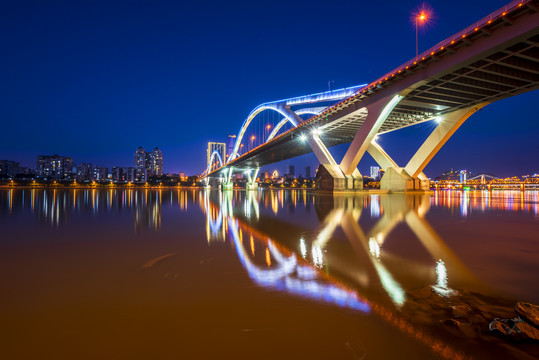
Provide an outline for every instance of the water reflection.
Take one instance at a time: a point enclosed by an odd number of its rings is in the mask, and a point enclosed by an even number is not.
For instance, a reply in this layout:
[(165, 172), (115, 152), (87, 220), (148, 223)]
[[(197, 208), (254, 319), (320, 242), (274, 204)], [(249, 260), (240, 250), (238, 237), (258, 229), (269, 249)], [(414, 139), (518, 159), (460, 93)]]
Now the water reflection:
[[(400, 274), (394, 271), (394, 254), (385, 254), (384, 245), (388, 236), (399, 223), (405, 223), (412, 231), (418, 240), (431, 255), (432, 261), (430, 266), (409, 262), (408, 267), (413, 276), (420, 279), (416, 282), (430, 284), (431, 290), (443, 297), (450, 297), (455, 293), (449, 286), (449, 277), (481, 286), (480, 284), (425, 219), (431, 205), (431, 197), (427, 195), (362, 195), (352, 196), (312, 197), (309, 193), (302, 191), (291, 192), (288, 196), (283, 192), (249, 192), (227, 193), (206, 191), (204, 195), (208, 242), (225, 241), (229, 235), (239, 259), (249, 276), (256, 284), (262, 287), (359, 311), (365, 313), (373, 311), (383, 319), (425, 343), (444, 358), (462, 358), (461, 354), (453, 348), (408, 322), (398, 312), (407, 302), (408, 291), (399, 279)], [(313, 203), (320, 218), (320, 226), (312, 232), (303, 231), (294, 245), (294, 233), (286, 234), (279, 230), (287, 221), (276, 217), (272, 227), (265, 226), (259, 220), (259, 203), (268, 204), (272, 213), (276, 215), (282, 206), (275, 210), (274, 205), (287, 202), (287, 198), (297, 206)], [(330, 247), (339, 228), (343, 231), (353, 252), (355, 262), (341, 261), (348, 256), (338, 255), (338, 247)], [(377, 222), (368, 232), (364, 230), (360, 220), (365, 209), (369, 209), (370, 217)], [(379, 293), (380, 288), (385, 296)]]
[(466, 217), (475, 212), (495, 211), (499, 210), (504, 211), (514, 211), (533, 214), (539, 216), (539, 191), (525, 191), (503, 190), (494, 191), (482, 190), (467, 191), (449, 190), (445, 191), (436, 191), (432, 199), (433, 205), (453, 209), (459, 209), (461, 216)]
[[(501, 219), (499, 212), (518, 213), (528, 220), (537, 214), (538, 192), (464, 192), (440, 191), (432, 195), (368, 195), (339, 196), (317, 195), (305, 190), (290, 191), (272, 190), (223, 192), (219, 191), (136, 189), (8, 189), (0, 191), (0, 221), (8, 222), (15, 231), (30, 218), (55, 230), (71, 223), (77, 226), (89, 218), (98, 218), (104, 235), (109, 229), (109, 222), (123, 220), (125, 226), (119, 228), (138, 233), (162, 231), (159, 235), (150, 234), (152, 239), (166, 239), (155, 252), (142, 267), (151, 270), (159, 260), (168, 259), (164, 265), (173, 266), (173, 260), (180, 262), (180, 254), (187, 254), (183, 261), (187, 264), (190, 256), (218, 256), (230, 246), (233, 257), (224, 257), (236, 271), (227, 273), (227, 280), (241, 283), (247, 274), (254, 284), (274, 294), (287, 294), (306, 303), (319, 302), (344, 309), (364, 319), (376, 317), (432, 348), (434, 352), (445, 358), (463, 358), (456, 349), (429, 330), (441, 322), (433, 308), (439, 306), (461, 304), (465, 289), (478, 290), (484, 286), (464, 264), (472, 265), (475, 272), (484, 267), (483, 274), (496, 272), (498, 264), (504, 273), (513, 265), (497, 261), (508, 249), (503, 241), (474, 242), (474, 236), (483, 236), (484, 228), (463, 239), (448, 234), (446, 227), (472, 223), (460, 230), (467, 231), (474, 225), (471, 221), (462, 221), (461, 217), (473, 218), (486, 212), (496, 212), (494, 219)], [(515, 272), (506, 276), (512, 281), (536, 268), (534, 260), (519, 257)], [(480, 262), (484, 247), (498, 247), (485, 257), (497, 258), (496, 262)], [(196, 218), (204, 228), (194, 228), (190, 238), (185, 237), (184, 224), (196, 224)], [(426, 327), (416, 321), (420, 316), (432, 320)], [(511, 255), (517, 253), (522, 242), (513, 242)], [(452, 245), (469, 241), (466, 246), (451, 248), (445, 240)], [(211, 251), (196, 254), (196, 247)], [(226, 265), (219, 265), (216, 270), (220, 274)], [(469, 292), (465, 295), (472, 300), (474, 295)], [(490, 219), (489, 226), (499, 221)], [(475, 254), (467, 257), (468, 249)], [(268, 303), (275, 299), (268, 295)], [(530, 221), (521, 223), (529, 227)], [(163, 251), (161, 246), (172, 248)], [(47, 233), (41, 229), (36, 234)], [(184, 282), (192, 280), (187, 275)], [(441, 230), (445, 221), (446, 231)]]
[(4, 217), (27, 213), (31, 213), (39, 224), (46, 225), (57, 229), (69, 223), (76, 217), (91, 216), (95, 217), (104, 216), (113, 216), (125, 213), (132, 214), (134, 232), (152, 231), (157, 232), (161, 230), (163, 207), (167, 206), (177, 208), (183, 212), (188, 211), (188, 203), (197, 204), (199, 192), (195, 190), (187, 191), (183, 190), (167, 191), (152, 189), (74, 189), (70, 190), (64, 189), (10, 189), (5, 191), (0, 191), (0, 215)]

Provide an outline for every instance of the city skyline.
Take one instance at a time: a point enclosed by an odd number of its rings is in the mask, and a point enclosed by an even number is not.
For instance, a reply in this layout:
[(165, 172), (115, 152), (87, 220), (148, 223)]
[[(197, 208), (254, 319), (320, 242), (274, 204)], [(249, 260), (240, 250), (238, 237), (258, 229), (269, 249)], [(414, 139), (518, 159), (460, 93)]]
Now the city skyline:
[[(274, 2), (259, 15), (257, 7), (239, 3), (233, 9), (217, 3), (208, 16), (200, 4), (163, 4), (151, 6), (141, 2), (112, 2), (101, 7), (87, 4), (67, 4), (61, 7), (35, 2), (30, 7), (12, 3), (4, 14), (11, 14), (2, 23), (9, 37), (0, 40), (6, 50), (5, 67), (11, 69), (2, 88), (2, 96), (5, 102), (0, 114), (10, 137), (0, 145), (0, 158), (13, 160), (32, 168), (37, 155), (56, 153), (71, 157), (82, 163), (93, 162), (109, 167), (131, 165), (131, 149), (140, 145), (157, 144), (167, 155), (164, 172), (199, 174), (205, 170), (206, 146), (208, 141), (227, 142), (227, 134), (236, 134), (250, 110), (262, 102), (326, 90), (329, 83), (332, 87), (345, 87), (370, 81), (412, 57), (415, 51), (415, 32), (408, 15), (419, 5), (414, 1), (403, 1), (386, 8), (380, 4), (340, 3), (350, 8), (350, 14), (336, 13), (336, 7), (320, 2), (309, 3), (309, 16), (303, 16), (304, 5), (287, 1), (288, 14), (278, 11), (285, 3)], [(436, 156), (425, 172), (431, 178), (450, 168), (472, 169), (476, 172), (491, 172), (500, 176), (519, 175), (538, 172), (535, 156), (539, 152), (537, 116), (533, 107), (538, 93), (534, 91), (492, 104), (470, 118)], [(433, 1), (431, 5), (436, 16), (429, 28), (419, 34), (419, 50), (424, 50), (505, 4), (505, 1), (459, 1), (449, 4)], [(420, 143), (432, 129), (428, 123), (382, 136), (380, 142), (398, 162), (404, 142)], [(316, 161), (307, 157), (277, 165), (282, 171), (292, 164), (298, 168)], [(301, 48), (332, 47), (332, 52), (311, 56)], [(276, 42), (290, 34), (302, 36), (303, 43), (299, 50), (296, 41)], [(375, 164), (367, 157), (358, 167), (364, 173)], [(378, 30), (375, 36), (356, 36), (370, 27)], [(274, 24), (274, 18), (294, 25), (285, 29)], [(372, 14), (357, 20), (353, 12)], [(260, 49), (258, 43), (262, 38), (268, 43)], [(324, 27), (312, 25), (323, 20)], [(281, 52), (291, 54), (283, 60)], [(351, 39), (356, 39), (352, 47), (348, 45)], [(304, 28), (312, 29), (307, 37)], [(212, 105), (206, 105), (210, 96)]]

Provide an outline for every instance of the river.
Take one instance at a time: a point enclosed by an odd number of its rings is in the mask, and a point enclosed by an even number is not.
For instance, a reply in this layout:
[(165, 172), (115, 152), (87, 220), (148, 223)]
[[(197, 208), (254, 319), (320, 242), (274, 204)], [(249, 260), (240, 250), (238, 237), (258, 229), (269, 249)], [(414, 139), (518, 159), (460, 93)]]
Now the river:
[(437, 191), (432, 194), (378, 194), (328, 195), (305, 190), (213, 191), (194, 189), (0, 189), (0, 283), (1, 359), (214, 359), (493, 359), (532, 359), (539, 356), (538, 346), (493, 336), (488, 325), (495, 318), (515, 318), (514, 307), (517, 300), (539, 304), (539, 191)]

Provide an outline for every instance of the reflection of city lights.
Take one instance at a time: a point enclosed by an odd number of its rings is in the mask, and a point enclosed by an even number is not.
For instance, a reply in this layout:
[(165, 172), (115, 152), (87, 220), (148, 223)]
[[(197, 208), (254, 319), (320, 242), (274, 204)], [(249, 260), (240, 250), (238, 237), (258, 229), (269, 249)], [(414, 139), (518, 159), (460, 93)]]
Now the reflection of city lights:
[(437, 284), (433, 288), (439, 295), (447, 297), (453, 293), (452, 289), (448, 288), (447, 274), (447, 270), (444, 262), (440, 259), (436, 264)]
[(252, 234), (250, 236), (250, 244), (252, 256), (255, 256), (255, 251), (254, 238)]
[(268, 248), (266, 248), (265, 259), (266, 259), (266, 263), (268, 267), (268, 269), (271, 265), (271, 259), (270, 252)]
[(375, 239), (371, 237), (369, 240), (369, 251), (373, 257), (377, 258), (378, 260), (380, 257), (380, 247), (378, 243)]
[(307, 255), (307, 249), (306, 244), (304, 238), (301, 238), (300, 241), (300, 251), (303, 258), (305, 259)]
[(380, 216), (380, 196), (378, 195), (371, 195), (370, 211), (372, 219), (373, 218), (379, 218)]
[(321, 248), (317, 246), (313, 246), (312, 249), (312, 255), (313, 263), (318, 267), (322, 267), (323, 263), (323, 259), (322, 252)]

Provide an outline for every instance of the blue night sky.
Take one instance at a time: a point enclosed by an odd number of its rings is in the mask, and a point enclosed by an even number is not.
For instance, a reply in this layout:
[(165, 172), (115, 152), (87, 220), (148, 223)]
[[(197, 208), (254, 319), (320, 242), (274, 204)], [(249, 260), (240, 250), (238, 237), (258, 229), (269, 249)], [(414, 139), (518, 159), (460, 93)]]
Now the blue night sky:
[[(163, 150), (165, 172), (201, 173), (205, 166), (207, 141), (225, 141), (228, 133), (236, 133), (250, 110), (262, 102), (328, 90), (328, 80), (336, 88), (370, 82), (415, 56), (415, 32), (409, 14), (421, 4), (417, 1), (231, 1), (21, 1), (2, 1), (0, 9), (0, 117), (2, 124), (0, 158), (18, 161), (34, 168), (36, 155), (56, 153), (73, 157), (75, 162), (91, 162), (105, 166), (133, 166), (133, 152), (139, 145), (149, 150), (156, 146)], [(501, 176), (539, 173), (539, 116), (537, 110), (538, 91), (490, 104), (466, 122), (426, 168), (425, 173), (433, 177), (450, 168), (492, 173)], [(455, 0), (429, 2), (436, 18), (419, 37), (420, 52), (505, 5), (505, 0)], [(423, 124), (383, 136), (379, 141), (402, 166), (432, 129), (433, 124)], [(317, 166), (313, 155), (295, 161), (297, 175), (305, 165)], [(367, 156), (358, 166), (366, 174), (373, 161)], [(275, 165), (282, 171), (290, 163)]]

